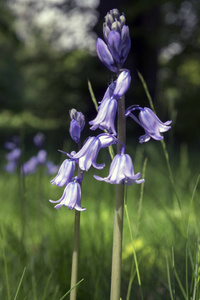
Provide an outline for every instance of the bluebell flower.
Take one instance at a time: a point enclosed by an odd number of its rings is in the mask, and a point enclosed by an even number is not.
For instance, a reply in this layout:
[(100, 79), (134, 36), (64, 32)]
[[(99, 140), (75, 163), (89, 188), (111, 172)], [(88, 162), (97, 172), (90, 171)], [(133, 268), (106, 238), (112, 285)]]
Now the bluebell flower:
[(118, 184), (123, 183), (126, 185), (130, 185), (133, 183), (139, 184), (144, 182), (144, 179), (139, 179), (141, 176), (140, 172), (136, 173), (138, 174), (134, 174), (134, 170), (132, 161), (131, 157), (127, 154), (124, 154), (122, 150), (122, 153), (115, 156), (111, 164), (108, 177), (103, 178), (99, 176), (95, 175), (94, 174), (94, 178), (100, 181), (104, 181), (111, 184)]
[(126, 93), (129, 88), (131, 82), (131, 78), (130, 71), (126, 69), (119, 74), (119, 75), (116, 81), (116, 85), (113, 92), (113, 97), (118, 100), (121, 97)]
[(93, 126), (89, 128), (92, 130), (97, 130), (95, 129), (99, 128), (103, 130), (106, 129), (109, 133), (113, 133), (115, 135), (117, 134), (115, 130), (115, 128), (114, 124), (117, 108), (117, 100), (114, 98), (107, 98), (100, 104), (99, 108), (98, 113), (95, 119), (89, 122), (90, 126), (91, 125)]
[[(145, 131), (145, 134), (139, 137), (139, 142), (142, 143), (149, 141), (151, 137), (152, 138), (156, 140), (163, 140), (163, 136), (159, 133), (168, 131), (171, 127), (170, 125), (172, 121), (161, 122), (161, 121), (150, 108), (144, 107), (145, 108), (137, 107), (133, 107), (126, 109), (126, 116), (130, 116), (133, 119), (141, 126), (142, 126)], [(138, 118), (130, 112), (135, 110), (139, 110), (139, 118)]]
[(84, 115), (80, 112), (79, 112), (74, 109), (72, 109), (69, 114), (70, 114), (71, 121), (70, 124), (70, 128), (69, 130), (71, 138), (77, 143), (81, 142), (80, 141), (80, 138), (81, 132), (83, 129), (85, 125), (85, 119)]
[(90, 125), (92, 125), (91, 130), (95, 130), (98, 128), (102, 129), (102, 130), (106, 129), (109, 133), (116, 135), (115, 127), (114, 125), (117, 108), (117, 100), (122, 96), (125, 94), (129, 87), (131, 80), (130, 72), (127, 70), (123, 70), (119, 75), (117, 79), (113, 84), (109, 86), (100, 105), (98, 109), (98, 113), (95, 119), (89, 122)]
[(115, 66), (115, 62), (112, 55), (111, 54), (105, 42), (100, 38), (97, 39), (96, 48), (97, 54), (99, 58), (106, 67), (110, 69), (110, 71), (115, 72), (117, 72), (117, 67)]
[(98, 103), (100, 104), (106, 99), (111, 98), (113, 95), (113, 93), (115, 89), (116, 85), (116, 81), (112, 81), (109, 85), (107, 89), (106, 90), (105, 95), (104, 93), (103, 99)]
[(59, 200), (55, 201), (51, 200), (48, 200), (52, 203), (60, 203), (54, 206), (56, 207), (54, 208), (58, 209), (62, 206), (67, 206), (70, 210), (75, 209), (79, 211), (86, 211), (86, 209), (81, 207), (81, 187), (78, 179), (76, 177), (75, 180), (73, 182), (69, 182), (65, 188), (62, 196)]
[(51, 180), (51, 182), (54, 186), (55, 183), (56, 185), (61, 187), (65, 185), (66, 186), (72, 180), (75, 169), (75, 161), (71, 159), (65, 159), (61, 165), (58, 171), (58, 173), (55, 178)]
[(117, 139), (113, 136), (105, 133), (101, 134), (96, 137), (89, 137), (79, 152), (78, 152), (74, 155), (67, 154), (70, 158), (74, 159), (79, 165), (80, 169), (84, 171), (88, 171), (91, 166), (92, 166), (97, 169), (101, 169), (104, 168), (105, 164), (97, 164), (96, 161), (99, 151), (103, 148), (116, 143)]
[(35, 145), (40, 148), (44, 146), (45, 136), (42, 132), (38, 132), (34, 137), (33, 140)]

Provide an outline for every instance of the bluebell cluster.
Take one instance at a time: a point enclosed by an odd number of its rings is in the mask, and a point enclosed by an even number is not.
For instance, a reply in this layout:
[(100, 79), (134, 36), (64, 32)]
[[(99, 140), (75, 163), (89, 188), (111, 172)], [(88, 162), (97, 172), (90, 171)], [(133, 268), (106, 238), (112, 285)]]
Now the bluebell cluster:
[[(64, 192), (61, 198), (56, 201), (50, 200), (50, 202), (59, 203), (54, 207), (58, 209), (63, 205), (68, 207), (69, 209), (84, 210), (81, 206), (81, 183), (83, 179), (83, 171), (88, 171), (91, 166), (97, 169), (103, 169), (105, 164), (97, 164), (96, 160), (99, 152), (103, 148), (119, 143), (122, 144), (121, 152), (114, 157), (110, 167), (109, 175), (104, 178), (94, 175), (95, 180), (104, 181), (113, 184), (122, 184), (130, 185), (133, 183), (139, 184), (145, 181), (141, 178), (140, 172), (135, 174), (131, 156), (125, 153), (125, 146), (117, 137), (117, 133), (115, 127), (115, 118), (117, 113), (118, 101), (128, 91), (131, 81), (130, 71), (122, 68), (125, 62), (131, 47), (131, 41), (129, 33), (129, 29), (126, 23), (125, 16), (120, 14), (116, 8), (107, 13), (103, 27), (104, 40), (98, 37), (96, 45), (97, 54), (102, 63), (111, 71), (115, 73), (116, 79), (110, 83), (102, 99), (99, 103), (97, 115), (94, 120), (89, 122), (91, 130), (101, 129), (104, 132), (96, 136), (90, 136), (85, 142), (78, 152), (66, 153), (69, 158), (64, 161), (61, 166), (56, 177), (50, 182), (59, 186), (65, 186)], [(125, 116), (130, 117), (140, 125), (146, 133), (139, 138), (139, 143), (147, 142), (152, 138), (159, 141), (163, 138), (160, 133), (169, 130), (171, 121), (162, 123), (152, 110), (146, 107), (143, 108), (138, 105), (133, 105), (125, 110)], [(70, 133), (71, 137), (76, 143), (80, 143), (81, 132), (85, 124), (85, 120), (82, 113), (72, 109), (70, 112), (71, 123), (70, 124)], [(73, 178), (76, 163), (79, 167), (79, 174)], [(139, 112), (138, 118), (133, 114), (137, 111)]]

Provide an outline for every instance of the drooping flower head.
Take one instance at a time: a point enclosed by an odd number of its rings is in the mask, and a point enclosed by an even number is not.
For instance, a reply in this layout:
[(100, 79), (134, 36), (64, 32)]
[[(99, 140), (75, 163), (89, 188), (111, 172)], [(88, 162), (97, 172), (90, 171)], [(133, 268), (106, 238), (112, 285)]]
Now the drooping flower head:
[(111, 71), (116, 72), (122, 67), (128, 55), (130, 49), (131, 43), (129, 32), (129, 29), (127, 25), (125, 25), (126, 20), (124, 14), (120, 15), (119, 11), (116, 9), (110, 10), (105, 17), (105, 21), (103, 25), (103, 32), (105, 43), (102, 39), (98, 38), (96, 47), (98, 56), (99, 58)]
[(59, 204), (55, 205), (55, 208), (58, 209), (63, 206), (67, 206), (70, 210), (75, 209), (79, 211), (85, 211), (86, 209), (81, 207), (81, 188), (80, 184), (81, 180), (78, 176), (76, 177), (75, 177), (73, 181), (68, 183), (64, 190), (62, 197), (58, 200), (57, 201), (49, 200), (52, 203), (57, 203)]
[(109, 133), (116, 135), (117, 135), (114, 124), (117, 108), (117, 100), (125, 94), (128, 89), (130, 85), (131, 79), (130, 72), (127, 70), (123, 70), (119, 75), (116, 81), (109, 86), (100, 105), (98, 109), (98, 113), (95, 119), (89, 122), (90, 125), (92, 125), (91, 130), (95, 130), (98, 128), (102, 129), (102, 130), (106, 129)]
[[(155, 114), (151, 109), (146, 107), (143, 108), (135, 106), (137, 107), (131, 107), (126, 110), (126, 116), (130, 116), (133, 119), (141, 126), (142, 126), (145, 131), (145, 134), (139, 137), (139, 142), (141, 143), (149, 141), (151, 137), (152, 138), (156, 140), (163, 140), (163, 136), (159, 133), (168, 131), (171, 127), (170, 125), (172, 121), (167, 121), (163, 123)], [(138, 119), (133, 113), (132, 115), (132, 111), (139, 110), (139, 115)]]
[(70, 124), (70, 128), (69, 130), (71, 138), (77, 143), (79, 143), (80, 139), (81, 132), (83, 129), (85, 125), (85, 119), (84, 115), (80, 112), (79, 112), (74, 109), (73, 109), (69, 112), (71, 120)]
[(127, 154), (124, 154), (124, 148), (122, 148), (122, 150), (121, 154), (117, 154), (114, 158), (111, 164), (108, 177), (103, 178), (99, 176), (95, 175), (94, 174), (94, 178), (100, 181), (104, 181), (111, 184), (118, 184), (122, 183), (126, 185), (130, 185), (133, 183), (141, 184), (140, 183), (144, 182), (144, 179), (139, 179), (141, 176), (140, 172), (136, 173), (138, 174), (134, 174), (134, 170), (132, 161), (131, 157)]
[[(54, 186), (55, 183), (56, 185), (61, 187), (65, 185), (65, 186), (72, 180), (75, 169), (75, 161), (71, 159), (65, 159), (61, 165), (59, 171), (58, 169), (58, 173), (55, 178), (51, 180), (51, 182)], [(72, 152), (73, 155), (76, 152)]]
[(101, 169), (104, 168), (105, 164), (97, 164), (96, 161), (100, 149), (107, 147), (110, 145), (114, 144), (118, 141), (117, 140), (114, 136), (104, 133), (106, 134), (101, 134), (96, 137), (89, 137), (79, 152), (78, 152), (74, 155), (67, 154), (70, 158), (74, 160), (78, 163), (81, 170), (84, 171), (88, 171), (91, 166), (92, 166), (97, 169)]

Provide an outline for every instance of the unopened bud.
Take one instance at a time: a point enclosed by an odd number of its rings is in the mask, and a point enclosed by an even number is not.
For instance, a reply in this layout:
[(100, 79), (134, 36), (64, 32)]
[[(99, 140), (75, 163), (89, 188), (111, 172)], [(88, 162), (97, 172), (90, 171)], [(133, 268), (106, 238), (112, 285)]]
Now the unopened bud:
[(112, 9), (110, 12), (110, 13), (113, 17), (115, 21), (116, 19), (119, 20), (120, 14), (118, 10), (119, 9)]
[(121, 30), (121, 23), (118, 21), (116, 21), (112, 23), (111, 30), (114, 31), (118, 31), (120, 34)]

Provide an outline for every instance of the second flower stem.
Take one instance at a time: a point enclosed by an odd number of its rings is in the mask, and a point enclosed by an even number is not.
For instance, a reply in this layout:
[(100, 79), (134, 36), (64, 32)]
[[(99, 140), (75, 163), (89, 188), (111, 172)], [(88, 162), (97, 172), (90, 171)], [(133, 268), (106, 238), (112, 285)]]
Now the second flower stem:
[[(113, 242), (112, 259), (111, 282), (110, 300), (120, 300), (121, 282), (122, 257), (122, 249), (123, 229), (123, 225), (124, 203), (124, 184), (122, 183), (117, 185), (116, 186), (116, 195), (115, 202), (114, 221)], [(125, 105), (125, 98), (123, 95), (118, 101), (118, 140), (124, 144), (125, 144), (126, 140), (126, 128)], [(122, 146), (119, 142), (117, 145), (117, 153), (120, 154)]]
[(73, 288), (77, 283), (78, 265), (78, 259), (79, 241), (80, 222), (80, 211), (75, 210), (74, 230), (74, 242), (73, 247), (72, 262), (71, 281), (71, 289), (72, 289), (70, 293), (70, 300), (76, 300), (77, 288)]

